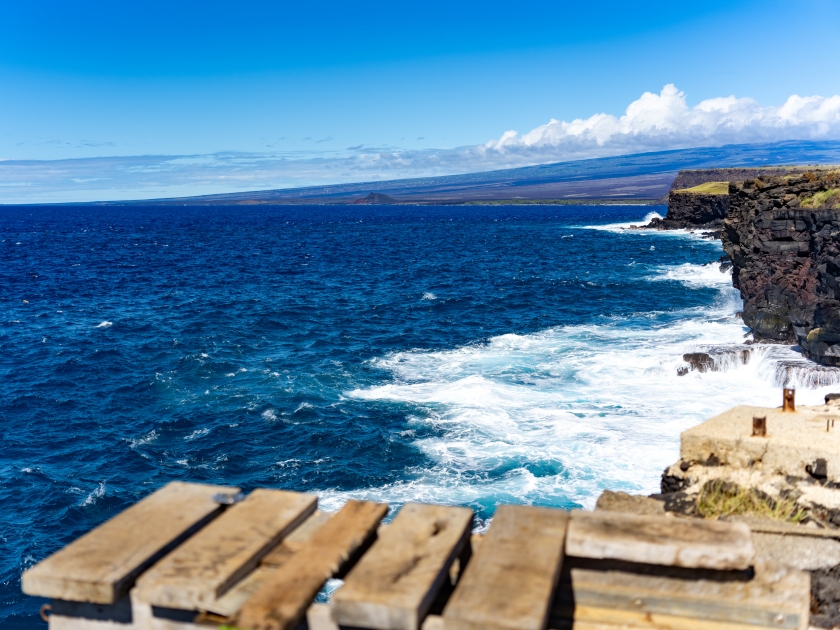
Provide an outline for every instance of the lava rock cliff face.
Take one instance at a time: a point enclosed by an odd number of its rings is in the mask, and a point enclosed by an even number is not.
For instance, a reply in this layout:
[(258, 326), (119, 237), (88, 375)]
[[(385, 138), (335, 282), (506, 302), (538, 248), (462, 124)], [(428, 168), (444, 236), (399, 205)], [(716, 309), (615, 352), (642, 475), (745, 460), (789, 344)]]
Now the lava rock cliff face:
[(729, 199), (727, 195), (710, 194), (699, 194), (672, 190), (669, 195), (668, 209), (666, 217), (662, 219), (654, 219), (650, 224), (663, 229), (719, 229), (727, 215), (729, 204)]
[(684, 229), (719, 230), (728, 213), (729, 199), (725, 189), (718, 194), (710, 194), (696, 190), (704, 184), (746, 180), (761, 177), (787, 176), (804, 172), (801, 167), (781, 167), (703, 169), (705, 170), (684, 170), (679, 172), (674, 181), (668, 196), (668, 210), (665, 218), (655, 218), (642, 229), (656, 229), (661, 230)]
[(840, 365), (840, 170), (812, 170), (804, 173), (779, 177), (761, 177), (743, 182), (730, 182), (728, 215), (723, 224), (722, 238), (724, 250), (733, 262), (733, 282), (744, 300), (743, 319), (757, 339), (774, 340), (799, 344), (805, 357), (826, 365)]

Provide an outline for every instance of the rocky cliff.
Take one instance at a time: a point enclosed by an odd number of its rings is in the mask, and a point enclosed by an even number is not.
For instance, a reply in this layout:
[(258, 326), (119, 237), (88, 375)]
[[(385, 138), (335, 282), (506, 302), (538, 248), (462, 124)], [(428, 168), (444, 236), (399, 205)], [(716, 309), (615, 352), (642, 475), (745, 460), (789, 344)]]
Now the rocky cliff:
[(763, 177), (729, 184), (729, 207), (722, 234), (723, 246), (733, 263), (733, 282), (744, 300), (744, 321), (758, 339), (798, 343), (806, 357), (826, 365), (840, 365), (840, 170), (815, 170), (777, 177)]
[(647, 227), (659, 229), (720, 229), (728, 211), (728, 182), (710, 182), (686, 189), (672, 189), (669, 194), (667, 215), (662, 219), (654, 218)]
[(716, 237), (716, 231), (721, 228), (729, 209), (728, 183), (732, 181), (742, 181), (761, 177), (788, 176), (804, 172), (807, 168), (800, 167), (778, 166), (779, 167), (690, 170), (680, 171), (674, 181), (668, 196), (668, 208), (666, 216), (662, 219), (656, 218), (643, 228), (664, 230), (679, 229), (690, 229), (713, 230)]

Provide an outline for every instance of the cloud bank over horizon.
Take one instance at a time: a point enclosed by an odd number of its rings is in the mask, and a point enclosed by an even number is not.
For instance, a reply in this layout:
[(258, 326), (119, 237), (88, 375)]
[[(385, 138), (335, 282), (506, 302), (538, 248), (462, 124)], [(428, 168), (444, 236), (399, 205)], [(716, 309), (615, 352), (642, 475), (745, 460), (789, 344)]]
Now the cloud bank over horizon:
[(628, 105), (622, 117), (602, 113), (569, 122), (554, 120), (522, 134), (510, 130), (482, 145), (436, 150), (408, 150), (355, 147), (339, 157), (313, 154), (253, 153), (228, 152), (205, 155), (113, 157), (46, 161), (0, 160), (0, 204), (157, 198), (433, 176), (449, 175), (573, 160), (685, 148), (791, 141), (840, 140), (840, 94), (828, 97), (791, 95), (781, 106), (765, 106), (750, 98), (717, 97), (689, 106), (685, 94), (670, 83), (657, 94), (647, 92)]
[(526, 156), (530, 155), (591, 157), (682, 148), (731, 144), (766, 143), (788, 140), (823, 140), (840, 138), (840, 94), (829, 97), (792, 95), (781, 106), (763, 106), (753, 99), (732, 96), (707, 99), (692, 107), (688, 105), (685, 94), (672, 84), (668, 84), (657, 94), (647, 92), (628, 106), (622, 117), (602, 113), (570, 122), (553, 120), (522, 135), (508, 130), (499, 139), (489, 141), (484, 145), (488, 152)]

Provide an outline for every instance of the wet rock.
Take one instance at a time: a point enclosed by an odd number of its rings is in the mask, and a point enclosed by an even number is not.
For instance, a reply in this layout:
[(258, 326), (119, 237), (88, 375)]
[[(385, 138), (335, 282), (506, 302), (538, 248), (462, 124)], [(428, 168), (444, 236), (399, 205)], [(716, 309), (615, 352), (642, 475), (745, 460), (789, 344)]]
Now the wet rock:
[(678, 368), (677, 373), (681, 376), (693, 370), (702, 373), (716, 371), (725, 371), (739, 365), (745, 365), (749, 363), (753, 349), (739, 345), (735, 346), (727, 346), (709, 347), (707, 352), (700, 351), (684, 354), (682, 359), (689, 365)]
[(695, 370), (702, 373), (715, 370), (715, 362), (709, 354), (701, 352), (689, 353), (683, 355), (683, 360), (687, 362), (692, 370)]

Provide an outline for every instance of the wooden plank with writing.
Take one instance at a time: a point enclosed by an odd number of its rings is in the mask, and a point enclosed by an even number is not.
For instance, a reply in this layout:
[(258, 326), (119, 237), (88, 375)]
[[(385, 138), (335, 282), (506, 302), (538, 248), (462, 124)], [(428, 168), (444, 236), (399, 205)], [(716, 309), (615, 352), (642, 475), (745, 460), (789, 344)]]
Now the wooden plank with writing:
[(237, 494), (239, 488), (178, 482), (171, 482), (23, 573), (22, 588), (26, 594), (63, 600), (112, 605), (130, 589), (138, 575), (219, 514), (224, 508), (212, 498), (217, 494)]
[(252, 571), (267, 552), (316, 510), (317, 496), (278, 490), (257, 489), (242, 501), (229, 508), (218, 518), (140, 577), (134, 592), (136, 598), (153, 606), (186, 610), (205, 611), (232, 586)]
[(305, 615), (312, 601), (327, 579), (335, 575), (376, 537), (377, 527), (387, 512), (387, 504), (351, 500), (336, 514), (318, 529), (307, 543), (271, 574), (231, 620), (231, 625), (239, 628), (253, 630), (291, 630)]
[(390, 525), (379, 534), (379, 539), (350, 572), (343, 586), (336, 591), (332, 599), (333, 619), (340, 625), (381, 630), (417, 630), (428, 612), (438, 591), (448, 577), (452, 562), (468, 547), (473, 521), (473, 511), (467, 508), (449, 507), (410, 503), (404, 506)]
[(640, 515), (602, 511), (590, 512), (575, 509), (571, 514), (566, 541), (566, 555), (584, 558), (621, 560), (632, 562), (690, 568), (729, 570), (745, 570), (753, 563), (755, 553), (749, 528), (746, 524)]
[(443, 612), (443, 619), (446, 630), (544, 630), (554, 590), (561, 568), (569, 513), (563, 510), (522, 506), (500, 506), (478, 550), (464, 572)]

